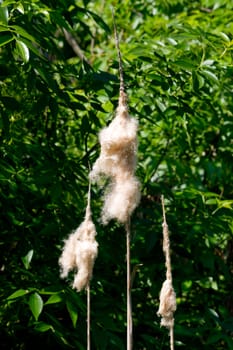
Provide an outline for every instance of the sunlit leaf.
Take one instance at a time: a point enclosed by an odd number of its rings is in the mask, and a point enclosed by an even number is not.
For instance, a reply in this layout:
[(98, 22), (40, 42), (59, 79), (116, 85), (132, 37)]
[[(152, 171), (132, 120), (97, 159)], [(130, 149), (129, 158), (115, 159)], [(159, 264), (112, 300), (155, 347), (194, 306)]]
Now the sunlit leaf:
[(74, 328), (75, 328), (77, 323), (78, 317), (78, 311), (76, 306), (71, 302), (67, 301), (66, 304), (67, 309), (69, 314)]
[(30, 295), (28, 303), (31, 311), (36, 321), (38, 318), (42, 311), (43, 307), (43, 301), (41, 297), (38, 293), (34, 292), (36, 293), (34, 293)]
[(202, 70), (201, 71), (202, 75), (203, 75), (209, 80), (215, 83), (219, 83), (218, 77), (211, 71), (204, 69)]
[(7, 6), (2, 6), (4, 5), (0, 6), (0, 23), (7, 25), (8, 23), (8, 10)]
[(29, 55), (29, 50), (25, 43), (21, 41), (17, 40), (16, 39), (16, 44), (17, 52), (25, 64), (26, 63), (29, 61), (30, 53)]
[(34, 251), (33, 250), (29, 250), (31, 251), (27, 251), (29, 252), (23, 257), (21, 259), (24, 265), (25, 269), (29, 269), (30, 265), (33, 255)]
[(16, 291), (7, 298), (9, 300), (19, 298), (26, 295), (28, 292), (29, 291), (24, 289), (20, 289)]
[(22, 3), (17, 4), (17, 7), (16, 7), (18, 11), (22, 14), (26, 13), (25, 12), (24, 7)]
[(48, 324), (44, 322), (37, 322), (35, 326), (35, 330), (39, 332), (46, 332), (52, 329), (53, 329), (52, 325)]
[(31, 41), (32, 42), (36, 42), (35, 38), (30, 34), (23, 28), (20, 26), (17, 25), (13, 25), (9, 28), (13, 29), (14, 29), (14, 30), (18, 36), (21, 36)]
[(51, 295), (47, 301), (46, 301), (45, 305), (60, 303), (63, 299), (60, 294), (55, 294)]

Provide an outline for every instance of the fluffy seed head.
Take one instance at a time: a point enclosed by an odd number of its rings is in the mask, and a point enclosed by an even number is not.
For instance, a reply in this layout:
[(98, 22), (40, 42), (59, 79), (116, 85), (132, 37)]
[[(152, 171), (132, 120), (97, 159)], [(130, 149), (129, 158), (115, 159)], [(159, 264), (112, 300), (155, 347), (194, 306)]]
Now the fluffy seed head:
[(120, 96), (115, 118), (112, 121), (109, 125), (100, 132), (99, 137), (101, 148), (100, 156), (96, 161), (90, 174), (91, 180), (98, 180), (101, 175), (110, 179), (110, 182), (105, 192), (104, 200), (104, 204), (102, 212), (102, 219), (105, 224), (112, 219), (117, 219), (120, 223), (125, 223), (136, 207), (138, 205), (140, 196), (139, 191), (139, 182), (134, 176), (136, 164), (137, 140), (137, 132), (138, 124), (137, 120), (129, 116), (126, 101), (126, 95), (124, 91), (120, 91)]
[(63, 251), (59, 260), (59, 264), (61, 268), (61, 278), (67, 277), (68, 273), (73, 270), (76, 272), (74, 280), (73, 287), (79, 291), (86, 288), (91, 278), (94, 264), (98, 251), (98, 244), (95, 239), (96, 233), (95, 226), (90, 217), (86, 217), (82, 224), (72, 233), (70, 235), (67, 240), (65, 240)]
[(102, 220), (105, 225), (112, 219), (116, 218), (121, 223), (125, 223), (134, 210), (138, 204), (140, 199), (140, 194), (139, 187), (140, 189), (139, 181), (133, 176), (124, 179), (123, 178), (110, 184), (105, 195), (105, 200), (102, 212)]
[(172, 281), (167, 279), (163, 284), (160, 294), (160, 302), (159, 309), (157, 313), (159, 315), (162, 317), (161, 321), (161, 325), (167, 327), (172, 327), (174, 323), (174, 319), (173, 315), (176, 309), (176, 295), (172, 285)]
[(136, 162), (137, 140), (137, 121), (131, 117), (123, 118), (117, 114), (113, 121), (111, 122), (109, 126), (105, 128), (100, 132), (99, 139), (101, 147), (101, 152), (99, 157), (95, 163), (91, 172), (90, 175), (92, 179), (98, 178), (99, 175), (104, 175), (108, 177), (116, 177), (119, 170), (132, 174), (135, 168)]

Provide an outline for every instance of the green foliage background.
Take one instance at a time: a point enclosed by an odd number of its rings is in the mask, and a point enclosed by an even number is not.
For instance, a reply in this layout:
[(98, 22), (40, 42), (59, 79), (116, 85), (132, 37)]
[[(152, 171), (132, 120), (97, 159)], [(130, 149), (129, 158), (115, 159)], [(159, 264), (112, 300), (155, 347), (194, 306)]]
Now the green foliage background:
[[(168, 349), (167, 329), (161, 329), (157, 315), (159, 292), (165, 275), (164, 260), (161, 243), (162, 223), (160, 196), (164, 194), (171, 237), (173, 272), (178, 305), (175, 328), (176, 349), (233, 349), (233, 281), (233, 223), (232, 216), (233, 194), (232, 129), (233, 108), (232, 93), (233, 3), (229, 0), (203, 0), (197, 1), (173, 0), (81, 1), (5, 0), (0, 3), (0, 150), (1, 259), (0, 266), (0, 341), (2, 350), (61, 349), (86, 349), (86, 292), (78, 294), (59, 278), (58, 260), (64, 239), (83, 219), (88, 183), (88, 163), (93, 163), (99, 153), (98, 132), (113, 116), (117, 104), (119, 83), (117, 58), (112, 27), (111, 5), (115, 7), (131, 114), (138, 118), (140, 124), (138, 166), (137, 172), (142, 185), (142, 200), (132, 219), (133, 242), (132, 247), (132, 267), (135, 273), (133, 292), (134, 350)], [(124, 229), (113, 222), (105, 228), (99, 222), (101, 190), (93, 187), (92, 209), (98, 232), (99, 252), (92, 282), (92, 349), (126, 349), (125, 237)]]

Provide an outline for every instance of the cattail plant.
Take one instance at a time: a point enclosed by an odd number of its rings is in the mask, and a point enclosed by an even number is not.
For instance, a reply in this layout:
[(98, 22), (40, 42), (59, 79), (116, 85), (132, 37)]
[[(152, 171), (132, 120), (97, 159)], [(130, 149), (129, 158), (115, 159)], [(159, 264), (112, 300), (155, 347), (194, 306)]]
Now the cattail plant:
[[(133, 342), (132, 331), (131, 281), (130, 260), (130, 218), (140, 199), (140, 185), (138, 180), (135, 175), (137, 146), (137, 133), (138, 123), (136, 119), (131, 117), (128, 112), (127, 97), (124, 87), (123, 72), (121, 55), (117, 30), (113, 15), (115, 38), (119, 61), (119, 68), (120, 84), (118, 105), (115, 116), (111, 123), (100, 132), (99, 136), (99, 140), (101, 147), (100, 155), (94, 164), (89, 176), (91, 181), (96, 182), (102, 177), (108, 178), (108, 184), (105, 190), (104, 198), (104, 202), (101, 215), (103, 224), (107, 224), (112, 219), (116, 219), (119, 223), (124, 224), (126, 233), (127, 267), (127, 350), (131, 350)], [(95, 239), (96, 233), (95, 226), (91, 219), (90, 200), (90, 186), (89, 184), (88, 201), (85, 218), (81, 225), (71, 234), (65, 242), (62, 254), (59, 260), (61, 271), (61, 277), (67, 277), (68, 273), (73, 270), (75, 271), (73, 286), (78, 292), (85, 288), (87, 289), (88, 329), (87, 328), (88, 342), (87, 350), (90, 350), (90, 287), (89, 285), (95, 260), (98, 252), (98, 244)]]
[[(61, 268), (61, 277), (63, 278), (67, 277), (69, 272), (73, 270), (75, 271), (73, 286), (78, 292), (84, 289), (88, 286), (91, 279), (94, 263), (97, 256), (98, 250), (98, 244), (95, 238), (96, 234), (96, 229), (91, 217), (90, 200), (90, 194), (88, 195), (88, 203), (86, 208), (85, 219), (77, 229), (69, 235), (68, 239), (65, 242), (62, 254), (59, 260), (59, 264)], [(89, 193), (90, 193), (90, 186), (89, 188)]]
[(163, 250), (165, 257), (166, 275), (166, 279), (163, 284), (160, 293), (160, 303), (158, 312), (157, 312), (160, 317), (161, 315), (161, 325), (166, 327), (169, 329), (170, 337), (170, 350), (174, 350), (174, 313), (176, 310), (176, 295), (173, 287), (172, 280), (171, 262), (170, 253), (170, 246), (169, 231), (166, 219), (164, 200), (164, 196), (161, 197), (163, 216)]
[(124, 87), (121, 83), (119, 101), (115, 117), (111, 123), (99, 133), (99, 138), (101, 149), (100, 156), (96, 161), (90, 174), (92, 180), (98, 180), (100, 176), (104, 176), (110, 179), (110, 182), (106, 189), (102, 214), (102, 220), (105, 225), (112, 219), (116, 219), (121, 223), (126, 223), (139, 202), (140, 196), (139, 187), (139, 183), (134, 174), (135, 173), (137, 144), (137, 129), (138, 125), (137, 120), (129, 116), (126, 100), (126, 95), (124, 91)]
[(113, 14), (114, 30), (119, 62), (119, 66), (120, 84), (118, 105), (115, 116), (111, 123), (100, 132), (99, 136), (99, 140), (101, 148), (100, 155), (94, 164), (90, 176), (91, 180), (98, 181), (101, 176), (108, 178), (109, 182), (105, 190), (104, 198), (104, 202), (102, 210), (102, 220), (103, 224), (107, 224), (112, 219), (116, 219), (119, 223), (124, 224), (126, 235), (127, 265), (127, 350), (131, 350), (133, 345), (133, 335), (131, 296), (130, 245), (131, 236), (130, 231), (130, 218), (140, 199), (140, 185), (138, 180), (135, 175), (137, 146), (137, 134), (138, 124), (137, 120), (129, 115), (127, 103), (127, 95), (124, 88), (123, 69), (118, 35)]
[(87, 349), (90, 350), (90, 281), (92, 277), (94, 263), (98, 253), (98, 244), (95, 238), (96, 234), (96, 229), (91, 216), (90, 200), (91, 192), (91, 186), (89, 183), (88, 197), (88, 201), (84, 220), (78, 228), (73, 232), (69, 236), (65, 241), (65, 242), (61, 256), (59, 259), (59, 264), (61, 268), (61, 277), (63, 278), (67, 277), (70, 271), (75, 271), (74, 277), (73, 286), (78, 292), (84, 289), (88, 290), (87, 291)]

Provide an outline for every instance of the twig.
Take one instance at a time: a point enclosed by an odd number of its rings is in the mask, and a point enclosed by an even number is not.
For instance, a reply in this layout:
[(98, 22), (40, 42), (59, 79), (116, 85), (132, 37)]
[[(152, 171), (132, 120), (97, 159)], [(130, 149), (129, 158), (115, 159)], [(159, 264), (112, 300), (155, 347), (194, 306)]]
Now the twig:
[(120, 48), (119, 42), (119, 38), (117, 29), (115, 21), (114, 11), (112, 7), (113, 24), (114, 28), (115, 41), (117, 50), (117, 51), (119, 63), (119, 69), (120, 87), (120, 91), (124, 92), (124, 84), (123, 71), (122, 58)]
[(119, 69), (120, 87), (120, 93), (119, 102), (121, 101), (122, 103), (126, 105), (127, 96), (125, 92), (124, 81), (123, 68), (122, 59), (119, 42), (119, 38), (117, 29), (115, 21), (114, 10), (112, 7), (112, 13), (114, 30), (115, 40), (117, 50), (119, 65)]
[(69, 45), (70, 45), (74, 52), (81, 60), (86, 62), (89, 63), (88, 59), (85, 56), (82, 50), (73, 36), (64, 28), (62, 29), (66, 40)]

